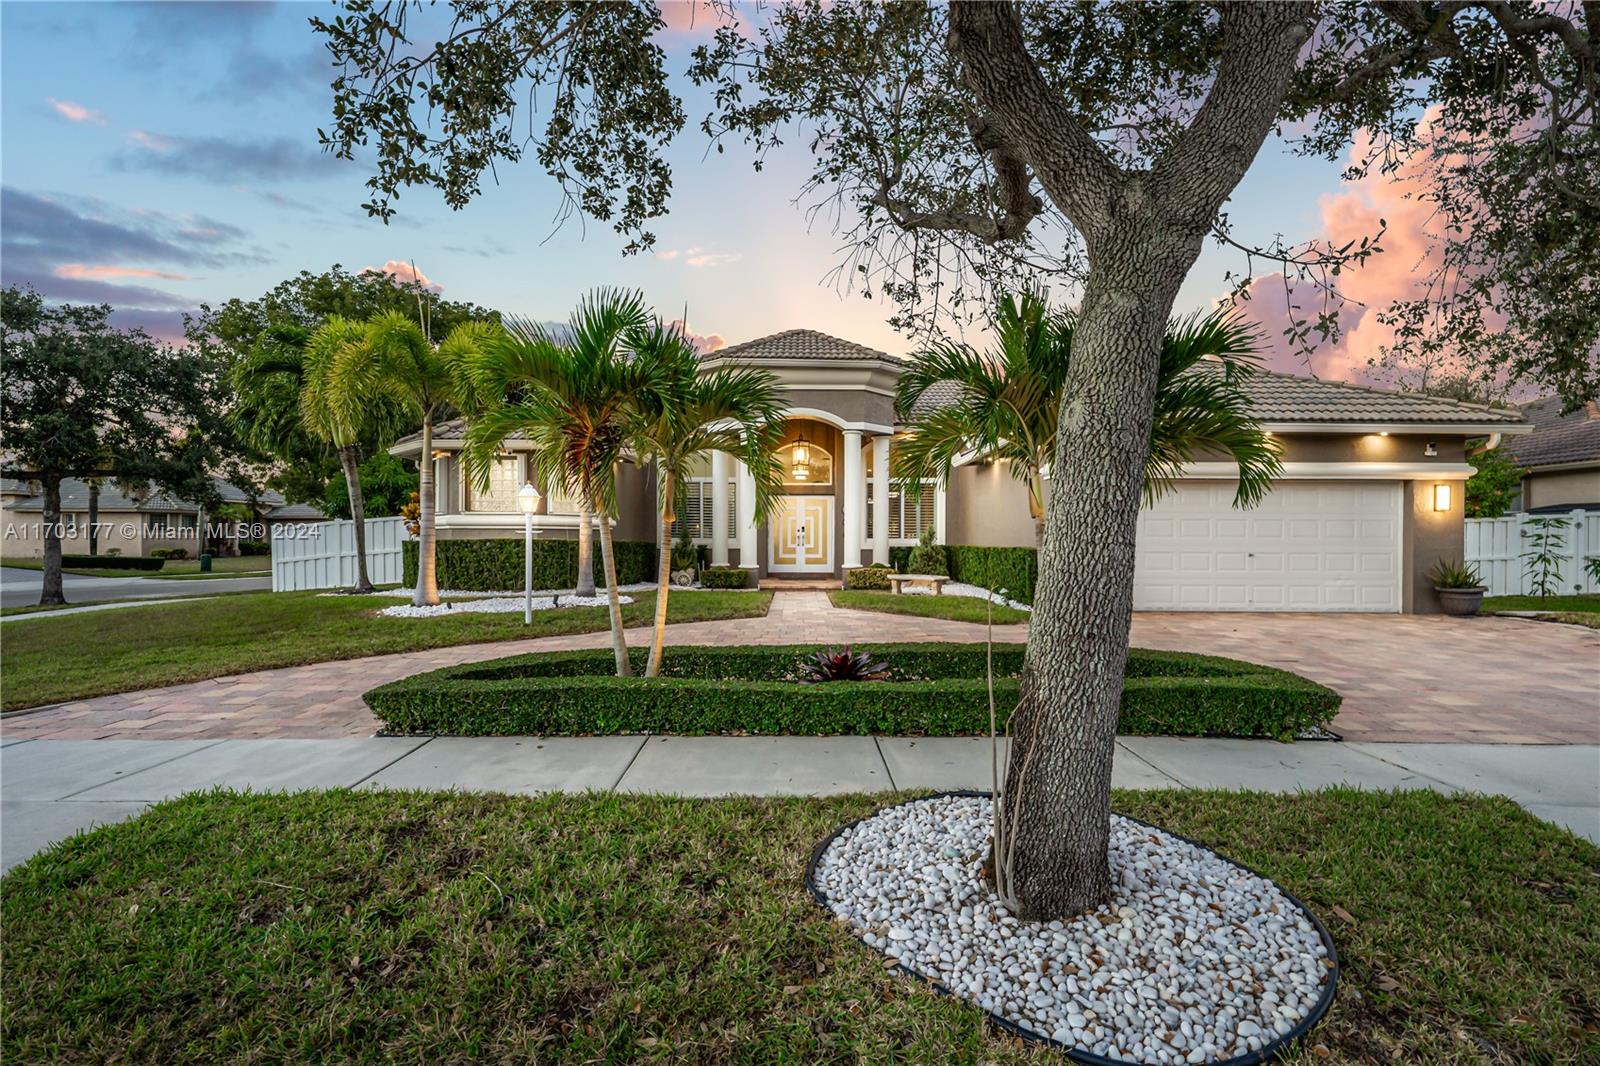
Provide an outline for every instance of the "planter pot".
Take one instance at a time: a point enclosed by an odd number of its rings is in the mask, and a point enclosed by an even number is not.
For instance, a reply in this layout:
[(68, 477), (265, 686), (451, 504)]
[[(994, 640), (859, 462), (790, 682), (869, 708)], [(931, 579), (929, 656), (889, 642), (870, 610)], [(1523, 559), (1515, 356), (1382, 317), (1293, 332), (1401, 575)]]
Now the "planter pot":
[(1487, 588), (1435, 588), (1445, 614), (1455, 616), (1470, 616), (1478, 614)]
[(673, 570), (670, 574), (670, 584), (675, 587), (692, 587), (698, 579), (698, 571), (694, 568), (686, 568), (679, 570)]

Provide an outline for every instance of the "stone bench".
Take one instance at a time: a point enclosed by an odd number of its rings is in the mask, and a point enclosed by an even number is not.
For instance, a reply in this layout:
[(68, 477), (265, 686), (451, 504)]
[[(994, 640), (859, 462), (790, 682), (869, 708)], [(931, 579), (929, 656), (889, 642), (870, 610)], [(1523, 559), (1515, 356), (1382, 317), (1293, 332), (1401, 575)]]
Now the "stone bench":
[(943, 585), (950, 580), (947, 576), (922, 574), (889, 574), (887, 578), (895, 595), (903, 593), (905, 584), (930, 586), (934, 595), (941, 595)]

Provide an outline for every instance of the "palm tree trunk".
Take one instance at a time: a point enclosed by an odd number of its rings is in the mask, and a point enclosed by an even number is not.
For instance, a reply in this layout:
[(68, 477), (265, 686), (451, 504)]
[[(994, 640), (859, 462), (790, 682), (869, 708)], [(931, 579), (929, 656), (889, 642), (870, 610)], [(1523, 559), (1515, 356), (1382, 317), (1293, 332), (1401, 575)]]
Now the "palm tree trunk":
[(418, 579), (412, 602), (414, 606), (430, 606), (440, 603), (436, 575), (436, 545), (434, 460), (432, 456), (432, 438), (433, 430), (431, 414), (425, 414), (421, 431), (421, 453), (419, 461), (419, 546)]
[(608, 515), (602, 510), (596, 509), (596, 514), (599, 520), (600, 534), (604, 572), (608, 590), (609, 615), (618, 677), (629, 677), (632, 673), (623, 628), (623, 623), (615, 561), (612, 531)]
[(62, 565), (60, 476), (47, 474), (43, 479), (45, 488), (43, 515), (44, 528), (43, 547), (43, 578), (40, 605), (45, 606), (64, 604)]
[(671, 580), (673, 511), (669, 499), (658, 518), (658, 583), (652, 644), (645, 676), (649, 678), (658, 677), (664, 650), (664, 637), (668, 614), (668, 596)]
[(347, 591), (351, 593), (369, 593), (375, 591), (369, 577), (366, 548), (364, 503), (359, 476), (356, 445), (345, 445), (338, 448), (339, 459), (346, 481), (352, 517), (357, 559), (357, 583)]
[(575, 596), (592, 598), (595, 594), (595, 588), (593, 564), (593, 512), (586, 504), (580, 506), (578, 514), (578, 556), (577, 575), (574, 592)]
[(100, 479), (96, 478), (88, 481), (88, 525), (89, 555), (98, 555), (98, 532), (99, 501), (101, 485)]

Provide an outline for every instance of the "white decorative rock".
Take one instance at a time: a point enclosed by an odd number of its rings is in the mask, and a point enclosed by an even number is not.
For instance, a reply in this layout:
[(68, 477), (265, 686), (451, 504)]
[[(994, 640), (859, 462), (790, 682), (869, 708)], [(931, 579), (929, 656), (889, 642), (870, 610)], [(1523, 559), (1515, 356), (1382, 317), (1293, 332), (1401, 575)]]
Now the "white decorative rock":
[(1332, 976), (1322, 938), (1308, 916), (1273, 884), (1206, 849), (1144, 824), (1112, 815), (1110, 859), (1114, 898), (1108, 906), (1066, 922), (1023, 923), (1002, 908), (978, 873), (989, 846), (993, 811), (988, 797), (944, 796), (889, 807), (841, 832), (819, 858), (812, 877), (832, 914), (899, 963), (1041, 1038), (1113, 1059), (1142, 1063), (1208, 1063), (1256, 1052), (1304, 1022)]

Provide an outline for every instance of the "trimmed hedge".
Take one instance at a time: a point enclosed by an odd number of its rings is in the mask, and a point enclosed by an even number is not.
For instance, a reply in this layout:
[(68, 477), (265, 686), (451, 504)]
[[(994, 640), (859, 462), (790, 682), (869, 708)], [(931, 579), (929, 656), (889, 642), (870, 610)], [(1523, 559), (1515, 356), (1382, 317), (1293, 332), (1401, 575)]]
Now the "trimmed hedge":
[(1037, 578), (1037, 551), (1027, 547), (992, 547), (968, 545), (948, 545), (946, 549), (950, 578), (955, 581), (992, 590), (1006, 589), (1009, 599), (1028, 604), (1032, 604)]
[[(436, 540), (437, 581), (441, 588), (471, 591), (493, 591), (522, 589), (524, 577), (524, 545), (522, 537), (469, 540)], [(577, 577), (577, 539), (537, 540), (533, 540), (534, 587), (544, 589), (571, 588)], [(614, 541), (614, 548), (619, 584), (653, 582), (656, 577), (656, 546), (651, 542)], [(414, 540), (403, 542), (403, 584), (412, 586), (416, 584), (419, 546)], [(597, 583), (605, 583), (598, 538), (594, 546), (594, 567)]]
[(846, 569), (844, 573), (844, 585), (848, 590), (887, 590), (890, 586), (888, 575), (895, 572), (891, 567), (881, 564), (873, 564), (864, 566)]
[(750, 571), (744, 567), (724, 566), (720, 567), (708, 567), (701, 570), (699, 576), (701, 587), (708, 589), (743, 589), (749, 586)]
[[(799, 659), (818, 650), (814, 645), (673, 648), (663, 661), (663, 678), (651, 680), (612, 677), (610, 649), (531, 654), (431, 671), (372, 689), (362, 697), (390, 732), (462, 735), (554, 735), (656, 732), (683, 735), (729, 733), (817, 735), (859, 734), (980, 735), (989, 730), (983, 644), (874, 644), (869, 650), (892, 668), (889, 682), (801, 684), (792, 679)], [(1124, 734), (1258, 736), (1286, 739), (1331, 720), (1341, 701), (1338, 693), (1292, 673), (1231, 659), (1133, 648), (1129, 656), (1118, 731)], [(996, 703), (1004, 718), (1016, 707), (1024, 645), (995, 647)], [(645, 649), (634, 649), (638, 667), (643, 667)]]
[(112, 555), (62, 554), (62, 564), (63, 568), (87, 568), (150, 571), (161, 570), (165, 562), (165, 558)]

